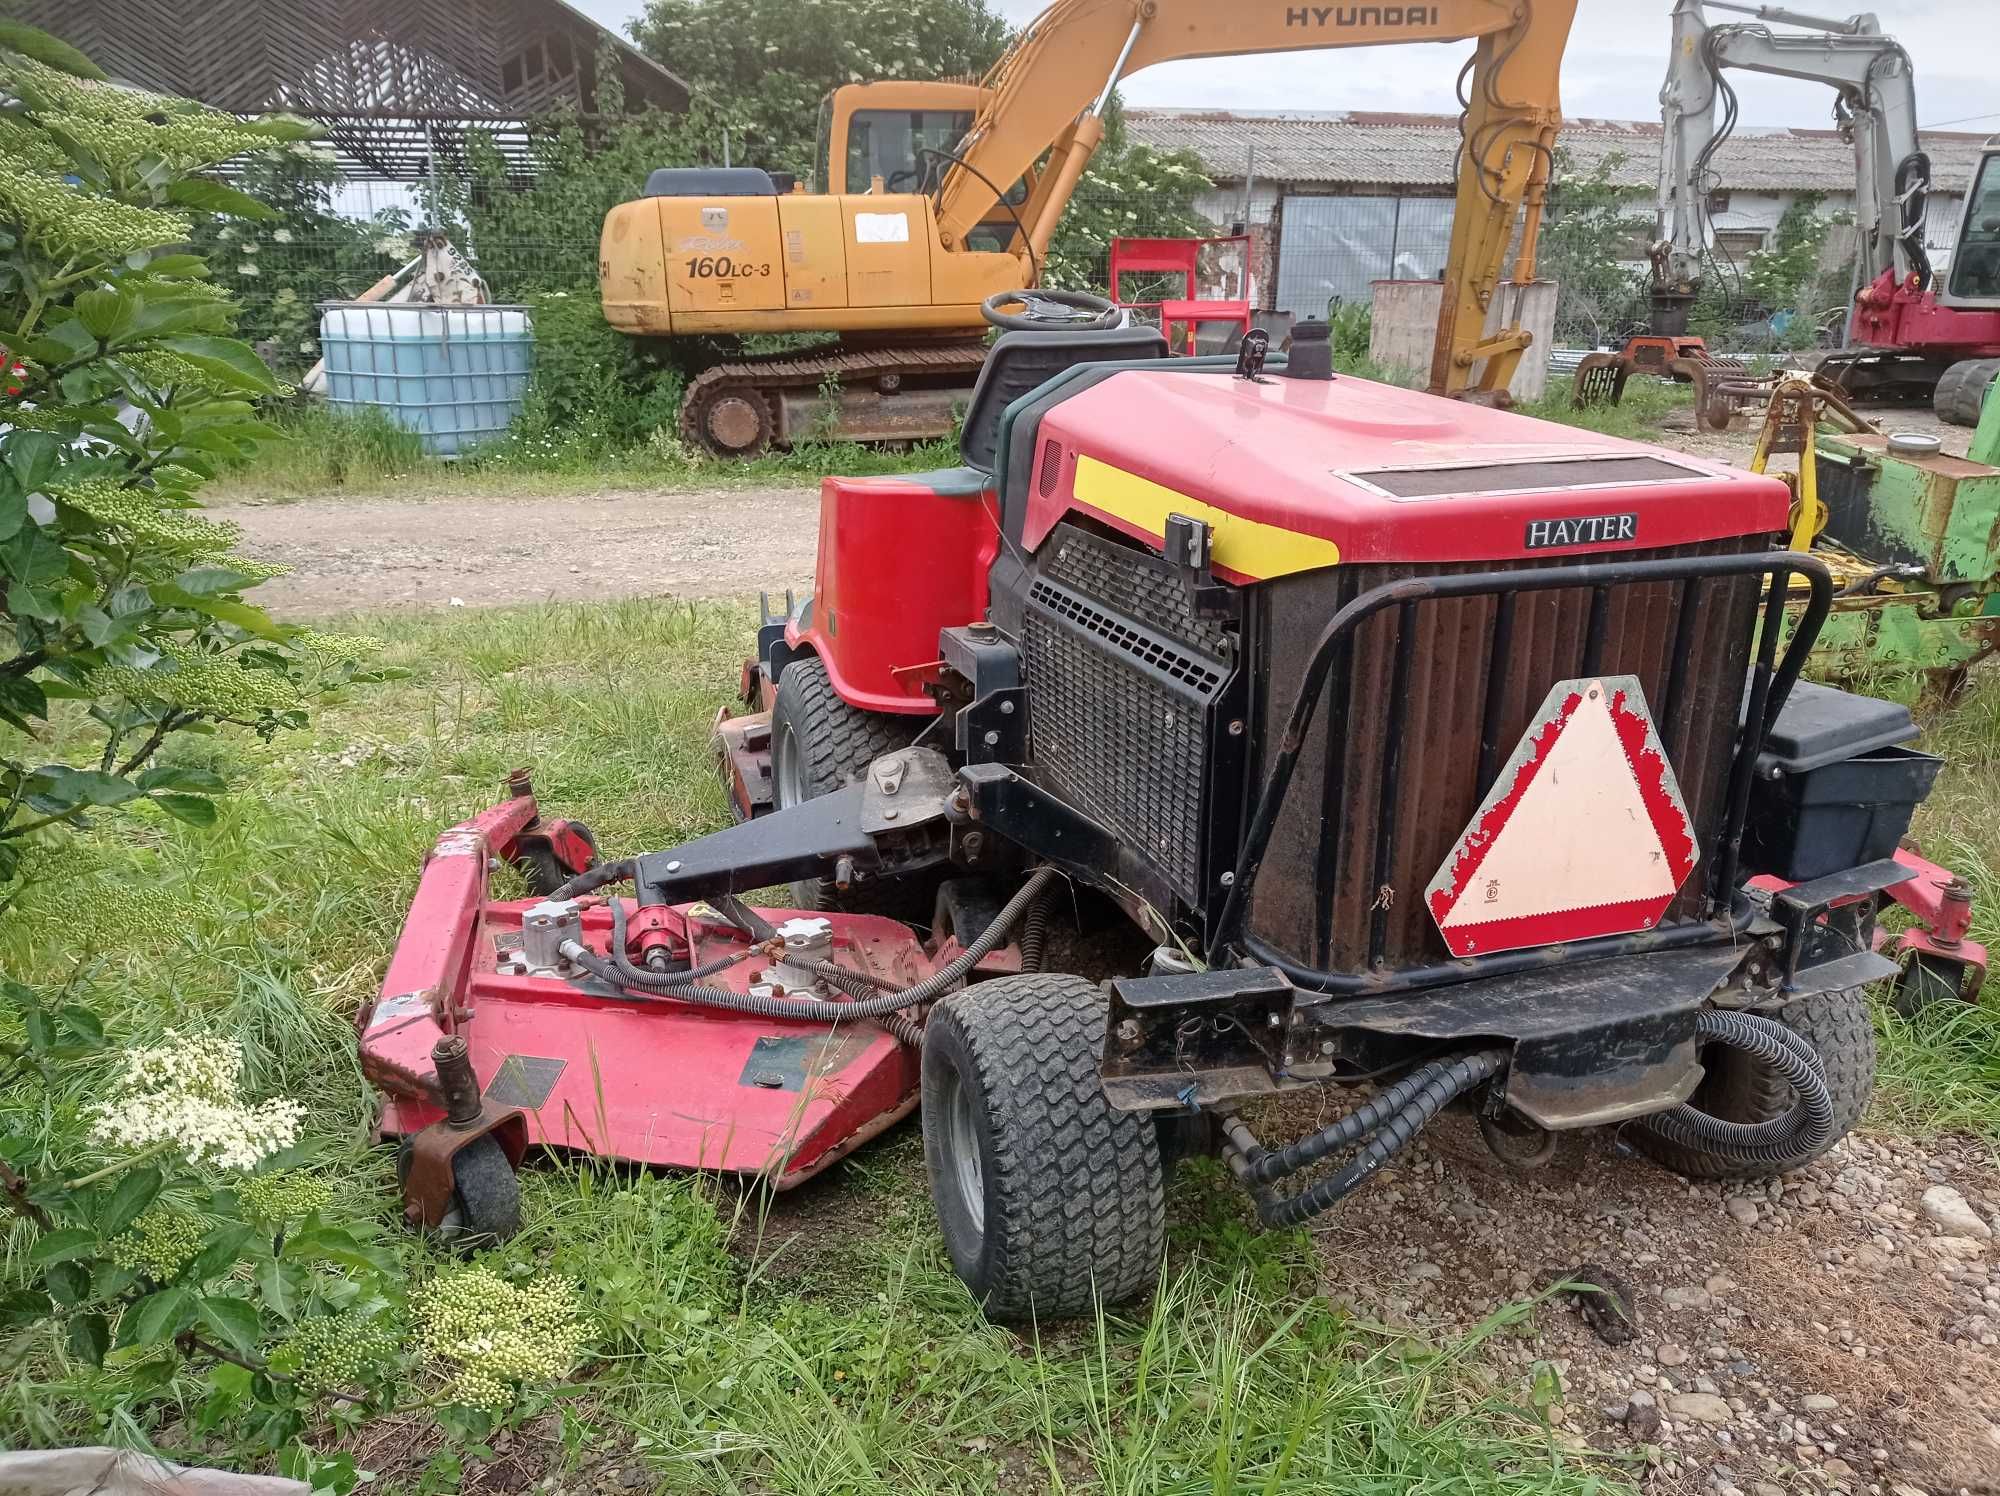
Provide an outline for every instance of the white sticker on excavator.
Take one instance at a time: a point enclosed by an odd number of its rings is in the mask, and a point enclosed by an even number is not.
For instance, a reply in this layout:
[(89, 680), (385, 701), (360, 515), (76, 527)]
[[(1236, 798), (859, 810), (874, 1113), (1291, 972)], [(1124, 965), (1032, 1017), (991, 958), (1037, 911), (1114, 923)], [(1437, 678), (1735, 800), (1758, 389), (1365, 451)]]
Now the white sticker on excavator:
[(909, 219), (907, 213), (871, 213), (861, 212), (855, 214), (855, 243), (860, 244), (881, 244), (906, 243), (910, 241)]

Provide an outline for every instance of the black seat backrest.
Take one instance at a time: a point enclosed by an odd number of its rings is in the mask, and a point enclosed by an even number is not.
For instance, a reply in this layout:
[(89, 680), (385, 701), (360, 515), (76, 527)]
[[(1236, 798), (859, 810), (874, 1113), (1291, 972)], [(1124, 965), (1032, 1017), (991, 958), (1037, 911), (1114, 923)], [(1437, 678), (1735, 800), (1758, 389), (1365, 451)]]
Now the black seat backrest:
[(1010, 404), (1055, 376), (1079, 364), (1164, 358), (1170, 350), (1159, 330), (1141, 325), (1107, 330), (1060, 332), (1008, 332), (992, 344), (967, 408), (961, 434), (961, 452), (965, 464), (991, 474), (997, 465), (1001, 418)]
[(777, 195), (777, 187), (768, 172), (757, 168), (690, 167), (654, 169), (648, 176), (643, 197), (745, 197)]

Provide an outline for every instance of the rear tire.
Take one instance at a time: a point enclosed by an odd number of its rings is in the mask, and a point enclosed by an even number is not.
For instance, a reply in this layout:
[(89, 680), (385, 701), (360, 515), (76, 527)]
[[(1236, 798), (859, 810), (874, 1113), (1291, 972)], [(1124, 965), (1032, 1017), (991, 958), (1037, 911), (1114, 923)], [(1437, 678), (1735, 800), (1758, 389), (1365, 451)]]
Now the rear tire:
[(990, 1319), (1074, 1317), (1143, 1294), (1156, 1280), (1166, 1238), (1163, 1169), (1158, 1129), (1151, 1116), (1116, 1111), (1105, 1096), (1097, 1071), (1106, 1011), (1102, 993), (1085, 979), (1065, 975), (1020, 975), (984, 981), (941, 1002), (927, 1021), (922, 1059), (922, 1124), (931, 1189), (951, 1263)]
[[(1875, 1036), (1864, 989), (1856, 988), (1801, 997), (1781, 1011), (1777, 1018), (1817, 1049), (1833, 1104), (1834, 1126), (1830, 1139), (1819, 1152), (1777, 1169), (1667, 1142), (1643, 1127), (1631, 1128), (1625, 1136), (1653, 1161), (1689, 1178), (1714, 1179), (1766, 1178), (1799, 1169), (1831, 1148), (1860, 1120), (1871, 1097), (1876, 1064)], [(1756, 1123), (1776, 1118), (1794, 1106), (1795, 1093), (1772, 1068), (1743, 1051), (1712, 1044), (1702, 1052), (1707, 1074), (1689, 1101), (1693, 1107), (1727, 1122)]]
[(1943, 421), (1965, 427), (1975, 427), (1978, 423), (1988, 390), (2000, 373), (2000, 359), (1963, 360), (1949, 367), (1938, 381), (1933, 396), (1934, 413)]
[[(808, 655), (788, 663), (780, 675), (771, 718), (773, 804), (777, 809), (829, 794), (861, 779), (875, 759), (909, 746), (925, 720), (862, 710), (845, 701), (835, 690), (825, 663)], [(927, 923), (932, 915), (935, 879), (859, 881), (842, 893), (830, 879), (802, 880), (791, 885), (794, 904), (801, 909), (879, 914)]]

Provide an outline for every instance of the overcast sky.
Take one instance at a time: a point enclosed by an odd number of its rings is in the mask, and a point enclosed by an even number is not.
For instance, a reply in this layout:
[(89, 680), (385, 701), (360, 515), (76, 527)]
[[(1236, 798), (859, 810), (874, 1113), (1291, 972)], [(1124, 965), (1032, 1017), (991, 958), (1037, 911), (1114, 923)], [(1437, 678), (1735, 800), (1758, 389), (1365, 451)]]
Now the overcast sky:
[[(1195, 61), (1161, 65), (1129, 79), (1122, 89), (1127, 102), (1144, 105), (1258, 109), (1357, 109), (1455, 113), (1452, 82), (1470, 45), (1358, 48), (1351, 51)], [(1920, 123), (2000, 134), (2000, 0), (1878, 0), (1874, 12), (1910, 52), (1916, 65)], [(1568, 116), (1657, 119), (1657, 92), (1665, 68), (1670, 0), (1582, 0), (1563, 68), (1563, 107)], [(1744, 125), (1821, 127), (1830, 123), (1830, 93), (1822, 86), (1773, 78), (1746, 77), (1738, 82)], [(570, 0), (598, 20), (620, 30), (644, 9), (641, 0)], [(998, 0), (997, 8), (1018, 25), (1044, 9), (1046, 0)], [(1792, 8), (1844, 14), (1853, 0), (1792, 0)], [(1739, 19), (1715, 10), (1712, 22)]]

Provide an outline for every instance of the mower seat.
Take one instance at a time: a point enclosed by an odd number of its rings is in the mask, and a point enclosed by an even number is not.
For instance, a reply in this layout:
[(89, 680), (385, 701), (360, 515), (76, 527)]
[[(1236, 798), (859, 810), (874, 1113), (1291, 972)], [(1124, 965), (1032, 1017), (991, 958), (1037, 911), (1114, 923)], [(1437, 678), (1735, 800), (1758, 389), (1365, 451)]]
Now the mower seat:
[(1002, 419), (1011, 403), (1079, 364), (1165, 358), (1169, 352), (1165, 337), (1156, 329), (1139, 325), (1098, 331), (1006, 333), (992, 345), (968, 405), (961, 433), (961, 455), (967, 465), (989, 475), (995, 471), (1000, 452)]

